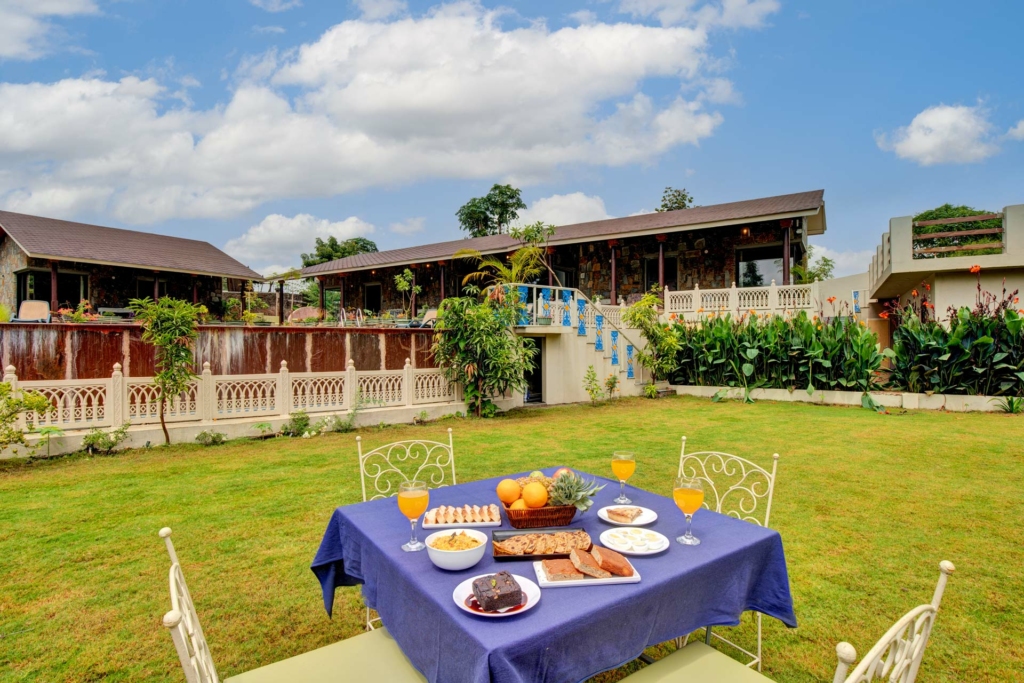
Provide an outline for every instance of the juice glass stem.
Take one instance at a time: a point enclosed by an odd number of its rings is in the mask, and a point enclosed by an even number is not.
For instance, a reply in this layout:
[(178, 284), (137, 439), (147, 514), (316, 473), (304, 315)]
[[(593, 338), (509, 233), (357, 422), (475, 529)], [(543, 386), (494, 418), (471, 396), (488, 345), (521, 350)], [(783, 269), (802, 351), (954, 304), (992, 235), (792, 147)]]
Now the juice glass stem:
[(620, 479), (620, 494), (618, 498), (613, 501), (618, 504), (628, 504), (633, 502), (625, 496), (624, 490), (625, 480)]
[(686, 545), (699, 545), (700, 541), (697, 537), (693, 536), (691, 530), (693, 514), (684, 514), (687, 523), (686, 528), (686, 533), (682, 536), (676, 539), (680, 543)]
[(417, 539), (416, 534), (416, 525), (419, 518), (411, 519), (411, 537), (408, 544), (401, 546), (404, 551), (409, 552), (413, 552), (423, 550), (426, 546)]

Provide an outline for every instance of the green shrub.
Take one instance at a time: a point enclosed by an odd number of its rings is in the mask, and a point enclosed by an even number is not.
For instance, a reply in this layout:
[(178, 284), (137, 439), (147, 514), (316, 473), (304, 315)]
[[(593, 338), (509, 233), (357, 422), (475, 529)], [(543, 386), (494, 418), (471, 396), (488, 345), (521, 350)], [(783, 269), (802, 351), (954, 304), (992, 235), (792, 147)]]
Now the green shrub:
[(227, 440), (227, 434), (217, 432), (210, 430), (205, 430), (196, 435), (195, 441), (204, 446), (214, 446), (222, 444)]
[(643, 394), (645, 398), (652, 399), (657, 399), (659, 396), (659, 391), (656, 385), (652, 383), (649, 383), (643, 386)]
[(594, 366), (589, 365), (583, 380), (583, 386), (585, 390), (590, 397), (592, 404), (604, 398), (604, 392), (598, 379), (596, 373)]
[(118, 428), (106, 433), (102, 428), (92, 428), (87, 435), (82, 438), (82, 445), (83, 449), (90, 453), (98, 452), (108, 454), (111, 452), (128, 437), (128, 430), (130, 423), (126, 422)]
[(310, 431), (311, 423), (309, 416), (303, 411), (297, 411), (289, 415), (290, 420), (281, 427), (281, 434), (288, 436), (299, 437)]

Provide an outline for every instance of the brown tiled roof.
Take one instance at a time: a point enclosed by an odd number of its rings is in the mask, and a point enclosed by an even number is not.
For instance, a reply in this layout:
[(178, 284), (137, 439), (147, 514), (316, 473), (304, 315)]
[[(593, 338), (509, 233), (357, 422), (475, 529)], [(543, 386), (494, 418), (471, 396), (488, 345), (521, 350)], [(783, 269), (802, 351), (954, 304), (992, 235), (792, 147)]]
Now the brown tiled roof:
[(243, 279), (262, 280), (262, 276), (207, 242), (144, 232), (112, 228), (8, 212), (0, 211), (0, 226), (30, 257), (66, 261), (93, 263)]
[[(678, 229), (701, 229), (718, 225), (750, 221), (769, 216), (814, 211), (823, 207), (824, 189), (806, 192), (699, 207), (677, 211), (661, 212), (562, 226), (557, 228), (549, 244), (571, 243)], [(457, 240), (352, 256), (302, 269), (305, 276), (452, 258), (455, 252), (461, 249), (473, 249), (485, 254), (508, 251), (520, 246), (518, 241), (507, 235), (494, 235), (483, 237)]]

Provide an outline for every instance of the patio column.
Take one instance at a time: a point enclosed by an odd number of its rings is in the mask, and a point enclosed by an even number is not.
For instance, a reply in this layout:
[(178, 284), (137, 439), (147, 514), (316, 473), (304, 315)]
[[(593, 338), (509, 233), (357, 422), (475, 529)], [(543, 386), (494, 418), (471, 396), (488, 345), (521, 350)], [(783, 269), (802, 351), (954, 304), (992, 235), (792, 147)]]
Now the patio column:
[(617, 283), (616, 260), (616, 248), (618, 245), (618, 240), (609, 240), (608, 244), (611, 249), (610, 267), (611, 271), (610, 294), (610, 302), (612, 306), (617, 305), (618, 298), (617, 295)]
[(659, 289), (663, 291), (665, 286), (664, 268), (665, 264), (664, 257), (664, 244), (667, 239), (667, 235), (662, 234), (656, 236), (659, 245), (658, 268), (658, 281)]
[(51, 279), (51, 286), (50, 305), (51, 311), (57, 311), (58, 307), (58, 295), (57, 291), (58, 275), (58, 265), (56, 261), (50, 261)]
[(198, 305), (198, 283), (197, 276), (193, 274), (192, 279), (192, 301), (193, 305)]
[(338, 273), (339, 285), (339, 319), (343, 321), (345, 320), (345, 277), (346, 273)]
[(411, 264), (411, 271), (413, 275), (410, 292), (410, 320), (416, 317), (416, 304), (417, 306), (415, 289), (416, 285), (416, 276), (417, 272), (416, 268), (416, 264)]
[(792, 220), (784, 220), (779, 223), (783, 229), (783, 250), (782, 285), (790, 285), (790, 256), (791, 252), (790, 237), (790, 227), (792, 224)]
[(159, 271), (153, 271), (154, 277), (153, 301), (159, 301)]
[(284, 310), (285, 308), (284, 286), (285, 282), (284, 280), (278, 280), (278, 321), (279, 325), (283, 325), (285, 320)]
[(553, 260), (553, 255), (555, 248), (550, 246), (546, 248), (545, 261), (547, 265), (548, 273), (548, 287), (554, 286), (554, 280), (552, 264)]
[(323, 276), (317, 276), (318, 290), (318, 306), (319, 308), (318, 319), (323, 320), (325, 316), (325, 309), (326, 305), (325, 296), (325, 285)]
[(445, 285), (445, 269), (446, 261), (438, 261), (439, 268), (440, 280), (440, 298), (442, 301), (446, 298)]

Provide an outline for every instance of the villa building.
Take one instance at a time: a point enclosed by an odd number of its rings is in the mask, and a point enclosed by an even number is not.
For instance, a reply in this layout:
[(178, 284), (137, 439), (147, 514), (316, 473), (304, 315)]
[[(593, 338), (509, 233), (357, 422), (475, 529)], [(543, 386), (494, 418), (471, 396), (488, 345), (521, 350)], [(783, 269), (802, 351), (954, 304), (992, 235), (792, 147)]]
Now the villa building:
[(119, 229), (0, 211), (0, 302), (15, 313), (23, 300), (49, 301), (51, 312), (63, 307), (74, 308), (80, 301), (87, 300), (96, 309), (123, 310), (133, 298), (170, 296), (208, 305), (221, 301), (225, 278), (236, 281), (234, 289), (240, 289), (239, 282), (262, 280), (262, 276), (207, 242), (129, 230)]
[[(606, 303), (631, 302), (655, 285), (670, 289), (749, 287), (790, 284), (792, 266), (804, 260), (808, 237), (826, 232), (824, 190), (814, 191), (673, 211), (646, 214), (558, 227), (549, 241), (547, 257), (560, 282), (545, 274), (539, 283), (577, 288), (595, 301)], [(477, 269), (473, 259), (454, 258), (458, 251), (467, 249), (500, 256), (513, 252), (521, 245), (509, 235), (501, 234), (352, 256), (302, 269), (302, 276), (316, 278), (323, 293), (330, 290), (340, 291), (340, 307), (376, 312), (404, 307), (402, 296), (395, 287), (394, 276), (408, 268), (414, 273), (416, 285), (423, 289), (413, 308), (436, 307), (443, 298), (459, 294), (464, 276)]]

